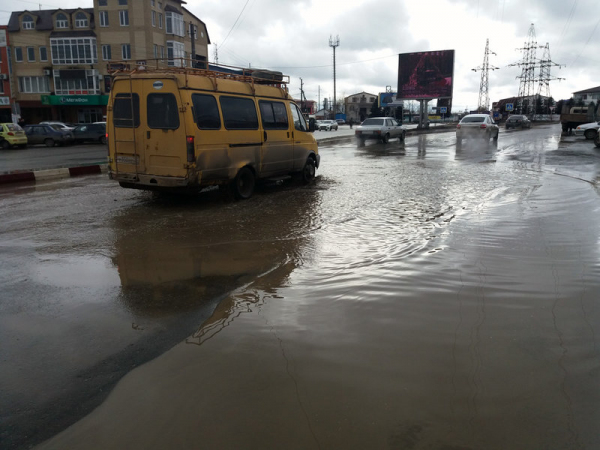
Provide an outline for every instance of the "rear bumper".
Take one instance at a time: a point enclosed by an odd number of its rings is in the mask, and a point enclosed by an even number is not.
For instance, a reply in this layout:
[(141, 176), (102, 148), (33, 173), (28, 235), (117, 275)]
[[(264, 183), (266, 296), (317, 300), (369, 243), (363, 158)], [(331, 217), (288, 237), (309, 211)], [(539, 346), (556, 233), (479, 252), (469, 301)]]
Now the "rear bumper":
[(109, 171), (109, 178), (116, 181), (142, 189), (147, 188), (180, 188), (197, 187), (198, 183), (190, 183), (189, 178), (157, 176), (143, 174), (127, 173)]

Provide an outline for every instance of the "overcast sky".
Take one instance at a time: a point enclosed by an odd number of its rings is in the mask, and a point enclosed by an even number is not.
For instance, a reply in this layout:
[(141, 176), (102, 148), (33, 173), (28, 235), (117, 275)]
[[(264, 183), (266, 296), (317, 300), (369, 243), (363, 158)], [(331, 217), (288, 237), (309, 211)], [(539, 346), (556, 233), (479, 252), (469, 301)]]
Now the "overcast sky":
[[(566, 79), (550, 83), (551, 94), (557, 100), (571, 97), (572, 92), (600, 86), (600, 0), (258, 0), (189, 0), (186, 7), (205, 23), (212, 43), (209, 47), (209, 61), (214, 62), (216, 43), (219, 63), (245, 67), (258, 67), (281, 71), (290, 76), (290, 93), (299, 99), (301, 77), (306, 97), (313, 100), (333, 98), (333, 52), (329, 44), (330, 37), (339, 36), (339, 45), (336, 49), (337, 99), (363, 91), (375, 94), (386, 91), (386, 86), (397, 89), (398, 54), (419, 51), (455, 49), (453, 110), (473, 109), (477, 107), (481, 73), (472, 71), (483, 64), (486, 39), (490, 40), (490, 49), (497, 54), (490, 56), (490, 65), (500, 68), (489, 73), (489, 101), (518, 95), (521, 67), (508, 65), (523, 61), (522, 48), (527, 41), (530, 27), (533, 22), (538, 46), (549, 44), (551, 60), (564, 67), (552, 67), (552, 76)], [(0, 23), (7, 23), (11, 10), (38, 9), (38, 1), (13, 0), (0, 6)], [(91, 7), (92, 1), (42, 0), (42, 8)], [(537, 56), (542, 59), (543, 49), (538, 49)]]

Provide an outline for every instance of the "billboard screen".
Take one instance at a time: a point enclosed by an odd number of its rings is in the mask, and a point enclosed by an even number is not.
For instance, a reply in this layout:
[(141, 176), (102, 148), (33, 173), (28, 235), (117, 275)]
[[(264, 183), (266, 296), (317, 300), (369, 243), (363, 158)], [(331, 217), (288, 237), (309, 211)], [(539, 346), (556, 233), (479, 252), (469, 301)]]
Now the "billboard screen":
[(411, 100), (441, 98), (451, 98), (453, 91), (454, 50), (443, 50), (441, 51), (431, 51), (399, 54), (398, 81), (398, 91), (397, 98)]

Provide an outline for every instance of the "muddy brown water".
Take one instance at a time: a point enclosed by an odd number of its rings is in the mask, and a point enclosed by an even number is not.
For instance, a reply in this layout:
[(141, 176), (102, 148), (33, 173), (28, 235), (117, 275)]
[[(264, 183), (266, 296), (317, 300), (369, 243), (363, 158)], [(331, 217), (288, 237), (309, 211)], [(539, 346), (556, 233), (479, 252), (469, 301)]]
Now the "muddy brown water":
[(557, 175), (569, 161), (551, 167), (548, 162), (560, 148), (555, 128), (528, 132), (528, 139), (503, 133), (498, 148), (473, 146), (456, 153), (452, 134), (412, 137), (404, 144), (372, 145), (359, 149), (350, 144), (321, 147), (323, 162), (314, 185), (266, 188), (248, 202), (163, 205), (152, 198), (123, 209), (110, 219), (111, 261), (121, 288), (118, 304), (135, 314), (140, 328), (154, 317), (192, 308), (198, 299), (219, 294), (224, 286), (236, 286), (218, 305), (213, 315), (182, 343), (124, 377), (105, 402), (91, 414), (39, 448), (69, 448), (386, 449), (600, 449), (600, 342), (599, 191), (578, 175), (595, 173), (587, 162), (563, 176)]

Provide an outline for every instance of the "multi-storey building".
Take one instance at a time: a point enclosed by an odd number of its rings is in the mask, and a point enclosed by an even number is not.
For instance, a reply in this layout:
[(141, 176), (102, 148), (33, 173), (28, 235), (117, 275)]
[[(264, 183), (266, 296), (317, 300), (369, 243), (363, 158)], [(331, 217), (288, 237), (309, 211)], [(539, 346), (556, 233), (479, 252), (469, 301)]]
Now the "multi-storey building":
[(351, 120), (355, 123), (361, 122), (371, 114), (371, 110), (373, 103), (377, 102), (377, 95), (364, 92), (354, 94), (346, 97), (344, 102), (347, 122)]
[(9, 43), (8, 39), (7, 26), (0, 26), (0, 123), (12, 122), (11, 101), (10, 76), (10, 70), (8, 52), (7, 52)]
[(200, 67), (207, 62), (209, 38), (205, 24), (181, 5), (186, 2), (180, 0), (93, 0), (93, 8), (63, 9), (13, 12), (9, 20), (8, 28), (13, 71), (12, 84), (16, 109), (29, 124), (45, 120), (58, 120), (75, 123), (86, 123), (104, 120), (110, 88), (110, 73), (113, 68), (137, 64), (192, 65)]

